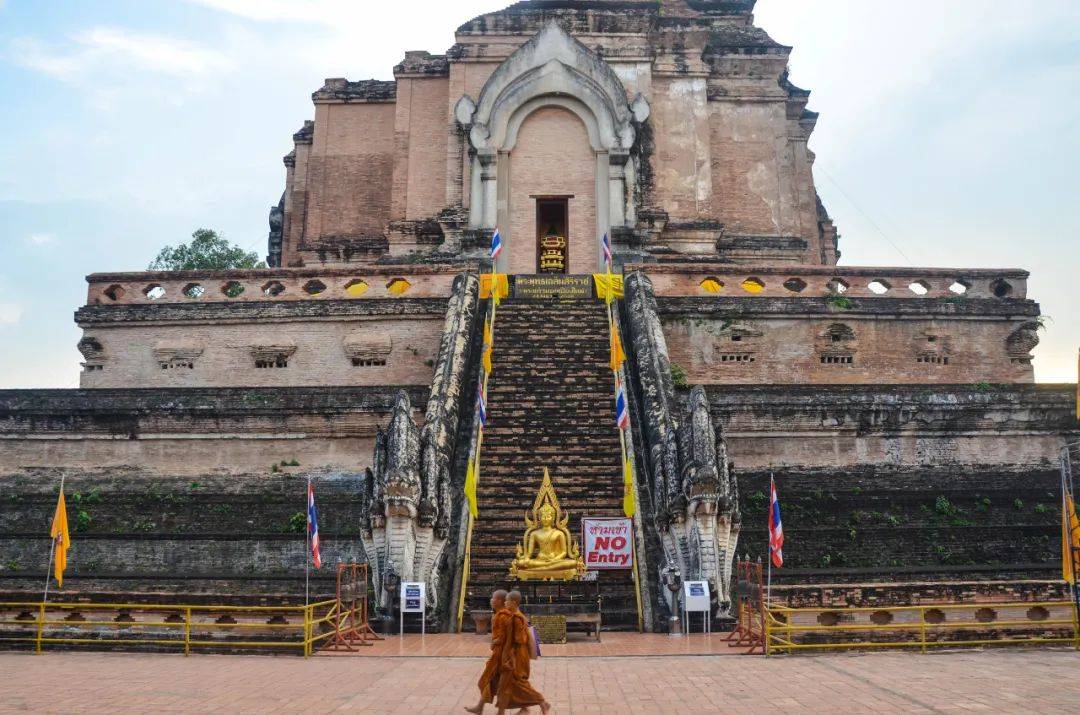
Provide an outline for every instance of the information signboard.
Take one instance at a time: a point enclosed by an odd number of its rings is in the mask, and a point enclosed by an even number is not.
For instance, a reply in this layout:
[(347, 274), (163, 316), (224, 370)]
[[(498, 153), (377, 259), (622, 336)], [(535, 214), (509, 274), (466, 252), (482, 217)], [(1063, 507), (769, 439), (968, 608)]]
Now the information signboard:
[(514, 281), (514, 294), (516, 298), (531, 299), (576, 298), (586, 299), (593, 297), (593, 281), (591, 275), (574, 275), (541, 274), (537, 275), (516, 275)]
[(631, 569), (633, 565), (633, 534), (632, 519), (623, 517), (611, 518), (583, 517), (582, 522), (585, 566), (588, 570), (607, 569)]
[(708, 581), (683, 581), (683, 605), (685, 629), (688, 634), (690, 630), (689, 612), (701, 612), (703, 616), (703, 632), (711, 632), (711, 598)]
[(423, 635), (426, 627), (426, 602), (425, 593), (426, 587), (424, 582), (402, 582), (400, 596), (400, 634), (404, 636), (404, 614), (409, 613), (419, 613), (421, 617), (421, 629)]

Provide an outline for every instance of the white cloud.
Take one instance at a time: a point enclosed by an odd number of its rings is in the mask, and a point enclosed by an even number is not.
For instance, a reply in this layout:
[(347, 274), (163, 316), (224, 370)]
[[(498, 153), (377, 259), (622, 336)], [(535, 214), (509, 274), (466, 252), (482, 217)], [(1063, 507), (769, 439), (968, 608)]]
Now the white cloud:
[(50, 233), (35, 233), (28, 235), (25, 239), (27, 243), (34, 245), (44, 245), (53, 243), (55, 240), (55, 235)]
[(20, 322), (23, 311), (22, 307), (13, 303), (0, 303), (0, 327), (16, 325)]
[(109, 76), (121, 76), (140, 71), (183, 78), (199, 78), (212, 73), (230, 70), (235, 64), (222, 53), (187, 41), (162, 35), (135, 32), (124, 28), (101, 26), (75, 33), (64, 45), (50, 45), (33, 38), (21, 38), (12, 42), (9, 52), (13, 60), (26, 67), (74, 84), (108, 82)]

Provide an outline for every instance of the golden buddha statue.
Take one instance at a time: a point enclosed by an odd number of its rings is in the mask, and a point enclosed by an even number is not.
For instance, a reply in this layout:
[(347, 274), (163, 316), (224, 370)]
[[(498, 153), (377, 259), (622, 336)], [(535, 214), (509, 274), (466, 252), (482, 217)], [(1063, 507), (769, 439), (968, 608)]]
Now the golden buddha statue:
[(522, 542), (516, 549), (516, 557), (511, 564), (510, 577), (526, 580), (567, 580), (579, 577), (586, 571), (580, 554), (579, 547), (567, 528), (569, 515), (562, 511), (546, 467), (543, 480), (531, 511), (525, 514), (526, 529)]

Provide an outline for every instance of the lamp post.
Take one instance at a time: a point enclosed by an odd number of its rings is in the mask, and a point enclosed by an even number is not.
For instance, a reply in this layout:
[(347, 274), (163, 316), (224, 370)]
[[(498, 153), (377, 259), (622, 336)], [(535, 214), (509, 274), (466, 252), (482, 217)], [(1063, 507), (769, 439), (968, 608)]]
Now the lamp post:
[(669, 626), (669, 635), (674, 636), (682, 636), (682, 631), (679, 603), (679, 593), (681, 589), (682, 578), (680, 569), (673, 564), (669, 563), (661, 572), (662, 582), (669, 591), (671, 595)]

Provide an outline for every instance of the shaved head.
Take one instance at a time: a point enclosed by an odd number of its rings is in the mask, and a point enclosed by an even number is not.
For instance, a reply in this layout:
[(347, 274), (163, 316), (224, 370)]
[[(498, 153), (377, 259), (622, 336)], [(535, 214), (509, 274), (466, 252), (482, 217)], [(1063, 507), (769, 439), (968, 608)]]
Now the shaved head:
[(492, 595), (492, 599), (498, 601), (505, 601), (507, 597), (508, 593), (505, 589), (499, 589), (494, 591)]
[(512, 590), (507, 593), (506, 598), (509, 601), (515, 604), (520, 604), (522, 599), (522, 595), (520, 591), (516, 590)]

